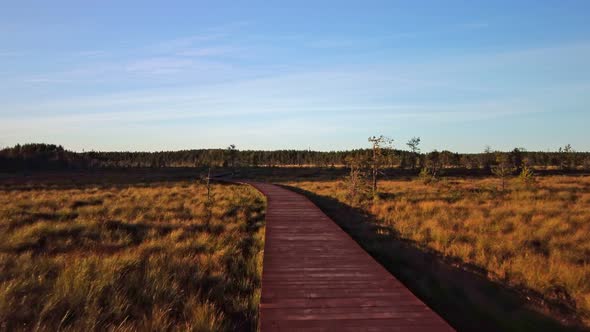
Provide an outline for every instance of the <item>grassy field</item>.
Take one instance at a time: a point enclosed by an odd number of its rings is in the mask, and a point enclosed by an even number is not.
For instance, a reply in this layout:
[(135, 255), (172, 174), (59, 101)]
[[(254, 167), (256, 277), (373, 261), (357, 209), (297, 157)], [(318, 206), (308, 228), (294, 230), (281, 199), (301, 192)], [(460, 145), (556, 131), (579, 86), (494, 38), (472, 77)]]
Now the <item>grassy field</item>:
[[(0, 330), (193, 330), (197, 331), (250, 330), (256, 329), (263, 245), (265, 202), (261, 194), (246, 186), (214, 184), (209, 205), (205, 186), (195, 182), (195, 169), (153, 170), (144, 169), (41, 173), (0, 176)], [(460, 330), (576, 330), (580, 324), (590, 325), (590, 176), (540, 176), (534, 185), (526, 186), (514, 178), (503, 192), (498, 179), (486, 177), (451, 177), (427, 184), (411, 174), (388, 174), (389, 180), (380, 181), (379, 198), (350, 202), (343, 169), (272, 169), (243, 170), (244, 176), (287, 184), (304, 192), (415, 293)]]
[[(346, 185), (343, 180), (290, 182), (286, 184), (303, 190), (386, 266), (390, 263), (391, 270), (414, 287), (414, 291), (433, 301), (435, 308), (441, 297), (445, 297), (437, 308), (444, 312), (451, 295), (444, 290), (443, 273), (430, 267), (422, 270), (430, 274), (441, 273), (428, 281), (420, 273), (404, 271), (403, 265), (414, 264), (411, 260), (416, 260), (416, 252), (429, 252), (444, 258), (446, 262), (521, 293), (522, 299), (538, 298), (543, 306), (549, 305), (563, 310), (590, 325), (590, 196), (590, 177), (564, 176), (539, 177), (535, 185), (524, 186), (514, 178), (508, 185), (506, 191), (500, 191), (498, 180), (493, 178), (475, 178), (467, 179), (451, 178), (428, 184), (416, 178), (380, 181), (379, 198), (351, 205)], [(483, 303), (480, 319), (496, 320), (502, 328), (528, 329), (531, 323), (521, 315), (515, 318), (513, 309), (507, 308), (494, 309), (489, 303)], [(476, 310), (477, 302), (492, 302), (495, 287), (478, 299), (452, 298), (454, 302), (473, 303), (473, 308), (453, 307), (453, 311)], [(448, 287), (468, 292), (470, 280), (456, 276), (447, 276), (449, 280)], [(418, 249), (411, 254), (401, 246), (396, 244), (400, 239)], [(372, 224), (367, 236), (367, 229), (359, 226), (363, 221)], [(460, 322), (462, 317), (456, 317), (457, 321), (471, 329), (468, 322)]]
[(251, 330), (256, 328), (260, 287), (265, 199), (251, 187), (234, 185), (213, 184), (211, 204), (207, 203), (206, 189), (203, 185), (187, 181), (153, 182), (130, 181), (123, 175), (113, 185), (104, 179), (88, 176), (82, 184), (70, 183), (62, 188), (58, 179), (46, 185), (7, 180), (8, 184), (0, 187), (0, 330), (123, 330), (190, 330), (194, 331)]

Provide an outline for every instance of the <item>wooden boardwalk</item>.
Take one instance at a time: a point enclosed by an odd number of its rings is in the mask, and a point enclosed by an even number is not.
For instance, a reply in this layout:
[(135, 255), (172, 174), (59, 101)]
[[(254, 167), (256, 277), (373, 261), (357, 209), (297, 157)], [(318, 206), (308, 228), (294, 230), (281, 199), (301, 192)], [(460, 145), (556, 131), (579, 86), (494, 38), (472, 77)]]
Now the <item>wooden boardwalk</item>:
[(271, 184), (250, 182), (267, 197), (266, 234), (263, 265), (262, 290), (260, 305), (260, 331), (454, 331), (447, 323), (417, 298), (402, 284), (379, 264), (317, 207), (304, 196)]

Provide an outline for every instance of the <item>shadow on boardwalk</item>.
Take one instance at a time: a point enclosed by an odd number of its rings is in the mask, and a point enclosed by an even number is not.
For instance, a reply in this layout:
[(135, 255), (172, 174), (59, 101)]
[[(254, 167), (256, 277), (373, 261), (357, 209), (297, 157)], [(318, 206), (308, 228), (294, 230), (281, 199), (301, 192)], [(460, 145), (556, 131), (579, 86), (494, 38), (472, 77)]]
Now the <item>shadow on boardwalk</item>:
[(481, 276), (486, 272), (456, 267), (455, 264), (432, 253), (424, 251), (412, 243), (398, 238), (394, 230), (377, 224), (374, 217), (329, 197), (318, 195), (295, 187), (283, 186), (289, 189), (305, 195), (317, 205), (345, 231), (351, 235), (362, 247), (420, 298), (460, 331), (587, 331), (575, 317), (571, 310), (559, 306), (560, 313), (544, 314), (531, 308), (539, 299), (529, 292), (524, 290), (520, 292), (491, 281)]

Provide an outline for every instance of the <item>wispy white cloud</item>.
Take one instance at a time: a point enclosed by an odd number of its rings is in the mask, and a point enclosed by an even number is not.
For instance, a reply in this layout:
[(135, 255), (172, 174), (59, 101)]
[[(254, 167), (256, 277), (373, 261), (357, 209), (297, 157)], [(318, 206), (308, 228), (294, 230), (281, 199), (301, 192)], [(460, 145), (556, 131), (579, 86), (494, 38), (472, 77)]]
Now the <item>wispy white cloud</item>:
[(185, 70), (193, 66), (194, 62), (190, 60), (186, 59), (170, 58), (160, 57), (162, 58), (156, 58), (144, 59), (129, 63), (125, 66), (125, 70), (129, 72), (135, 73), (150, 74), (169, 74), (176, 73), (180, 71)]
[(248, 22), (236, 22), (233, 24), (229, 24), (222, 26), (207, 29), (200, 33), (186, 36), (178, 37), (160, 41), (143, 47), (144, 50), (150, 53), (173, 54), (186, 50), (187, 51), (197, 48), (224, 48), (230, 39), (235, 36), (237, 30), (249, 24)]
[(242, 50), (239, 48), (228, 46), (215, 46), (213, 47), (191, 48), (182, 50), (176, 53), (176, 54), (180, 56), (193, 57), (210, 57), (219, 56), (234, 55)]
[[(493, 79), (497, 72), (517, 79), (519, 74), (536, 75), (543, 79), (541, 70), (553, 70), (565, 74), (586, 56), (590, 56), (590, 43), (576, 43), (547, 47), (459, 56), (439, 57), (433, 60), (400, 64), (392, 63), (352, 66), (336, 65), (331, 68), (302, 72), (287, 67), (279, 70), (269, 65), (265, 68), (257, 68), (253, 75), (248, 74), (248, 68), (221, 61), (178, 56), (142, 57), (136, 60), (108, 63), (77, 68), (66, 72), (32, 76), (23, 80), (29, 83), (68, 83), (98, 79), (117, 81), (142, 79), (146, 75), (174, 74), (175, 81), (186, 76), (188, 89), (173, 92), (172, 95), (200, 95), (204, 93), (230, 100), (232, 95), (249, 100), (261, 98), (255, 102), (264, 106), (266, 100), (277, 95), (283, 97), (283, 102), (291, 103), (295, 100), (312, 100), (317, 105), (322, 100), (326, 103), (331, 103), (335, 100), (350, 102), (357, 98), (365, 98), (369, 100), (399, 98), (406, 101), (426, 95), (432, 99), (437, 96), (444, 99), (456, 94), (477, 93), (483, 96), (491, 92), (512, 93)], [(539, 82), (521, 89), (539, 89), (557, 84), (546, 78), (545, 82)], [(161, 88), (150, 92), (150, 97), (159, 96), (170, 97), (170, 91)], [(199, 54), (213, 54), (226, 49), (201, 49)], [(220, 79), (234, 83), (217, 86)], [(114, 100), (108, 96), (98, 96), (98, 100)], [(44, 102), (37, 101), (36, 105), (40, 110)], [(197, 78), (204, 85), (195, 85)], [(24, 101), (21, 106), (29, 108)]]
[[(323, 48), (327, 49), (338, 48), (349, 48), (354, 46), (358, 44), (360, 40), (348, 39), (344, 39), (338, 38), (340, 39), (321, 39), (308, 42), (308, 46), (315, 48)], [(366, 42), (366, 39), (363, 41)]]
[[(118, 53), (116, 49), (108, 52), (103, 50), (84, 50), (63, 55), (73, 58), (71, 68), (58, 71), (44, 73), (40, 72), (20, 79), (22, 82), (39, 84), (44, 83), (87, 83), (104, 81), (106, 77), (110, 77), (112, 81), (131, 79), (137, 79), (137, 75), (187, 74), (192, 72), (193, 76), (198, 72), (202, 78), (203, 74), (218, 73), (234, 66), (229, 59), (221, 59), (229, 56), (233, 59), (237, 55), (244, 55), (244, 47), (235, 45), (225, 39), (229, 36), (229, 29), (210, 29), (204, 33), (183, 37), (165, 40), (134, 48), (125, 49)], [(12, 56), (18, 53), (2, 52), (0, 56)]]
[(101, 50), (88, 50), (84, 51), (80, 51), (76, 53), (77, 56), (87, 58), (93, 58), (100, 57), (108, 55), (108, 52)]
[[(6, 126), (16, 128), (37, 121), (40, 126), (64, 126), (74, 124), (103, 124), (149, 122), (159, 123), (160, 121), (257, 117), (266, 119), (270, 116), (279, 116), (283, 119), (296, 117), (331, 118), (354, 123), (363, 118), (370, 118), (380, 121), (391, 121), (403, 119), (417, 119), (423, 121), (465, 121), (525, 114), (548, 110), (543, 101), (529, 101), (525, 98), (505, 98), (499, 101), (457, 102), (425, 102), (418, 99), (406, 102), (383, 98), (393, 94), (404, 95), (416, 89), (425, 89), (420, 81), (413, 82), (402, 79), (397, 81), (386, 72), (381, 78), (373, 72), (340, 73), (336, 72), (294, 74), (206, 86), (141, 91), (53, 101), (12, 108), (16, 113), (4, 117)], [(35, 120), (21, 114), (36, 114)], [(384, 84), (381, 89), (375, 89)]]
[(58, 79), (45, 77), (31, 77), (33, 78), (29, 78), (22, 80), (26, 83), (40, 84), (53, 83), (68, 83), (72, 81), (70, 81), (62, 79)]
[[(108, 66), (93, 69), (112, 74), (111, 80), (129, 79), (128, 75), (156, 75), (184, 73), (188, 75), (217, 73), (226, 69), (230, 81), (222, 84), (204, 81), (202, 85), (188, 85), (183, 88), (160, 88), (144, 91), (60, 99), (49, 101), (22, 102), (17, 105), (6, 105), (12, 112), (35, 114), (46, 112), (105, 112), (154, 107), (160, 109), (165, 105), (170, 109), (190, 108), (201, 111), (245, 110), (258, 108), (273, 111), (282, 109), (309, 110), (330, 108), (345, 109), (351, 106), (360, 108), (381, 105), (425, 103), (443, 103), (452, 104), (458, 101), (469, 102), (466, 96), (476, 96), (476, 100), (513, 97), (520, 94), (524, 98), (544, 94), (560, 86), (570, 86), (548, 80), (513, 91), (513, 87), (506, 87), (492, 79), (496, 70), (508, 71), (508, 75), (518, 75), (519, 71), (541, 68), (550, 64), (568, 68), (575, 58), (563, 64), (560, 59), (565, 59), (572, 54), (590, 56), (590, 45), (582, 44), (567, 45), (558, 47), (531, 49), (453, 58), (441, 58), (431, 62), (398, 65), (392, 64), (353, 66), (336, 66), (330, 69), (299, 72), (281, 71), (258, 78), (235, 76), (239, 70), (219, 63), (179, 57), (159, 57), (135, 61), (118, 66)], [(35, 76), (28, 79), (28, 83), (68, 83), (70, 79), (97, 75), (90, 67), (88, 71), (78, 71), (67, 75)], [(481, 68), (487, 68), (490, 72), (481, 74)], [(474, 71), (480, 74), (474, 77)]]
[(151, 51), (164, 52), (175, 52), (179, 50), (192, 47), (196, 44), (206, 42), (217, 41), (226, 37), (227, 37), (227, 33), (223, 32), (212, 32), (200, 34), (184, 37), (175, 38), (159, 42), (152, 45), (145, 47)]

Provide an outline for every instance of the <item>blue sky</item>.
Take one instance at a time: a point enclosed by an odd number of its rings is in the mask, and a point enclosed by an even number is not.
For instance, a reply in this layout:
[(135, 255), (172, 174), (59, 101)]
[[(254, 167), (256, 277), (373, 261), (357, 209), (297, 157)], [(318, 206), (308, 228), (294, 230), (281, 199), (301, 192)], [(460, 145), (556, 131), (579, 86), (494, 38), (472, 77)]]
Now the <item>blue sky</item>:
[(183, 1), (0, 1), (0, 147), (29, 142), (57, 143), (74, 150), (171, 150), (236, 145), (241, 149), (279, 149), (283, 148), (333, 150), (367, 147), (367, 136), (382, 134), (393, 137), (395, 146), (403, 148), (411, 136), (421, 136), (424, 151), (447, 149), (466, 152), (482, 151), (486, 145), (502, 150), (521, 147), (531, 150), (552, 150), (569, 143), (578, 151), (590, 151), (590, 38), (589, 1), (289, 1)]

